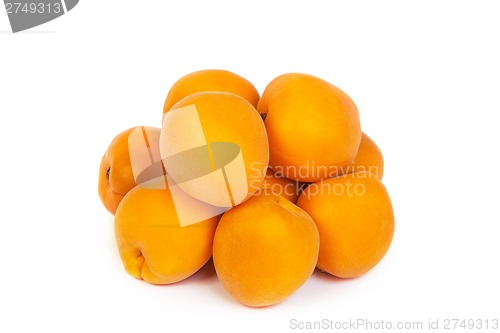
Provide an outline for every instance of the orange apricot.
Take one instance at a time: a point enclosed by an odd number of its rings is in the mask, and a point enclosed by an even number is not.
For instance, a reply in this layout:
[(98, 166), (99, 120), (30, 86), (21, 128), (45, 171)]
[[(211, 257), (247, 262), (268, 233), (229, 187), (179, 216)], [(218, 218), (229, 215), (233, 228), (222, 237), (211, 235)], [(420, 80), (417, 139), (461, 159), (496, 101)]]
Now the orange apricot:
[(201, 92), (226, 92), (233, 93), (243, 98), (256, 107), (260, 97), (256, 88), (246, 79), (230, 71), (210, 69), (193, 72), (182, 77), (172, 86), (166, 98), (163, 110), (164, 114), (171, 110), (172, 106), (185, 97), (194, 93)]
[(216, 92), (203, 92), (190, 95), (178, 102), (165, 116), (160, 137), (160, 149), (166, 171), (185, 192), (197, 199), (218, 207), (232, 207), (246, 200), (260, 188), (268, 166), (269, 150), (265, 126), (259, 114), (253, 106), (244, 99), (232, 93)]
[[(166, 180), (161, 186), (146, 184), (137, 186), (126, 194), (116, 211), (115, 220), (115, 236), (119, 251), (125, 270), (132, 276), (146, 281), (152, 284), (170, 284), (183, 280), (195, 273), (211, 258), (213, 238), (220, 215), (211, 217), (197, 223), (183, 226), (178, 209), (180, 204), (178, 196), (174, 201), (171, 189)], [(184, 197), (184, 208), (191, 206), (193, 210), (199, 208)]]
[(269, 189), (277, 194), (281, 195), (291, 202), (296, 204), (302, 185), (303, 185), (300, 181), (293, 180), (286, 178), (281, 175), (274, 172), (269, 168), (266, 173), (266, 175), (262, 184), (262, 189)]
[(120, 202), (126, 193), (138, 184), (163, 175), (159, 146), (160, 129), (151, 127), (141, 126), (137, 126), (126, 130), (120, 133), (112, 140), (103, 157), (100, 164), (98, 182), (98, 193), (103, 204), (110, 213), (114, 214)]
[(361, 133), (359, 115), (355, 104), (347, 94), (335, 86), (319, 78), (310, 75), (297, 73), (288, 73), (280, 76), (271, 81), (266, 88), (258, 105), (258, 110), (264, 118), (269, 140), (270, 152), (270, 166), (274, 171), (278, 172), (288, 178), (306, 182), (312, 182), (342, 174), (352, 162), (355, 156), (361, 140)]
[(368, 171), (376, 176), (381, 180), (383, 175), (384, 165), (384, 161), (382, 153), (379, 148), (375, 143), (369, 136), (362, 132), (362, 137), (360, 145), (356, 156), (354, 159), (352, 164), (349, 168), (350, 172), (364, 171)]
[(358, 172), (325, 180), (312, 184), (306, 188), (300, 196), (297, 205), (311, 215), (319, 231), (320, 239), (320, 248), (317, 267), (335, 276), (343, 278), (357, 277), (367, 272), (379, 263), (388, 250), (392, 241), (394, 230), (394, 217), (390, 198), (385, 188), (376, 176), (368, 172)]
[(304, 211), (283, 197), (270, 191), (264, 191), (254, 196), (244, 203), (226, 212), (221, 219), (215, 234), (213, 249), (213, 260), (217, 275), (225, 290), (239, 302), (247, 306), (258, 307), (271, 305), (283, 301), (303, 285), (313, 272), (316, 264), (319, 246), (319, 238), (317, 229), (311, 217)]

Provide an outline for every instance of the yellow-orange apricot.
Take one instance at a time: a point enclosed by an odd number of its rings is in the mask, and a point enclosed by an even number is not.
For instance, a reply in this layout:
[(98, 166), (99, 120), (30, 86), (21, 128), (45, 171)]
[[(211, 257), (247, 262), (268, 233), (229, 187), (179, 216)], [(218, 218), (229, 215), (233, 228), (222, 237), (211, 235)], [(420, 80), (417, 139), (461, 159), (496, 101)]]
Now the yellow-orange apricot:
[[(182, 280), (190, 276), (200, 269), (211, 258), (213, 238), (220, 215), (209, 218), (198, 223), (182, 226), (177, 209), (179, 201), (174, 202), (168, 183), (163, 183), (164, 186), (156, 187), (151, 187), (147, 184), (137, 186), (126, 194), (116, 211), (115, 220), (115, 236), (121, 258), (126, 271), (132, 276), (146, 281), (152, 284), (171, 284)], [(192, 209), (197, 209), (194, 204)]]
[(289, 179), (283, 176), (276, 173), (269, 168), (266, 173), (266, 175), (262, 184), (262, 189), (267, 189), (271, 190), (277, 194), (281, 195), (293, 203), (296, 203), (301, 189), (302, 183), (298, 181)]
[(218, 278), (227, 292), (239, 302), (247, 306), (258, 307), (275, 304), (284, 300), (305, 283), (312, 273), (315, 267), (319, 248), (319, 238), (317, 229), (311, 217), (301, 209), (283, 197), (268, 190), (254, 196), (244, 203), (226, 212), (221, 219), (217, 228), (214, 240), (213, 253), (213, 259)]
[(356, 277), (365, 273), (377, 265), (387, 252), (392, 241), (394, 230), (394, 217), (390, 198), (385, 188), (376, 176), (368, 172), (358, 172), (325, 180), (312, 184), (306, 188), (300, 196), (297, 205), (311, 215), (318, 228), (320, 237), (320, 249), (317, 267), (337, 277), (346, 278)]
[(246, 200), (260, 188), (268, 167), (269, 150), (265, 126), (259, 114), (253, 106), (244, 99), (232, 93), (216, 92), (203, 92), (190, 95), (178, 102), (165, 116), (160, 137), (160, 149), (166, 171), (185, 192), (197, 199), (218, 207), (232, 207)]
[(376, 176), (381, 180), (383, 175), (384, 167), (384, 161), (382, 153), (379, 148), (375, 143), (369, 136), (362, 132), (362, 137), (360, 145), (356, 156), (354, 159), (352, 164), (349, 168), (350, 172), (364, 171), (368, 171)]
[(171, 110), (172, 106), (185, 97), (194, 93), (201, 92), (227, 92), (236, 94), (245, 99), (256, 108), (260, 97), (256, 88), (246, 79), (232, 72), (224, 70), (209, 69), (193, 72), (182, 77), (172, 86), (166, 98), (163, 110), (164, 114)]
[(163, 175), (159, 146), (160, 129), (151, 127), (141, 126), (137, 126), (126, 130), (117, 135), (112, 141), (106, 151), (101, 161), (98, 180), (98, 193), (103, 204), (110, 213), (114, 214), (118, 205), (125, 194), (138, 184)]
[(258, 110), (264, 118), (269, 140), (270, 152), (270, 168), (288, 178), (306, 182), (312, 182), (342, 174), (352, 162), (355, 156), (361, 140), (361, 131), (358, 111), (355, 104), (347, 94), (335, 86), (321, 79), (307, 74), (289, 73), (275, 78), (266, 88), (258, 105)]

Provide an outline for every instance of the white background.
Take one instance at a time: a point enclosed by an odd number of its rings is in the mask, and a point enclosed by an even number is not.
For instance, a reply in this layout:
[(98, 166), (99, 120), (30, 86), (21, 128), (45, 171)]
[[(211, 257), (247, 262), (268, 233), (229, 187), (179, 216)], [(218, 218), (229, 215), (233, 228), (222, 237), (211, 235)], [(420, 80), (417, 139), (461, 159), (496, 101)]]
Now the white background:
[[(311, 321), (326, 319), (337, 321), (362, 318), (374, 321), (424, 321), (424, 328), (429, 318), (499, 318), (500, 300), (499, 243), (500, 227), (499, 200), (500, 26), (498, 1), (198, 1), (84, 1), (61, 18), (23, 33), (10, 34), (7, 16), (0, 12), (0, 145), (1, 149), (0, 220), (0, 332), (86, 332), (100, 330), (111, 332), (247, 331), (290, 332), (290, 320)], [(393, 201), (396, 220), (395, 240), (385, 259), (361, 279), (342, 280), (317, 273), (294, 295), (277, 306), (261, 309), (246, 308), (229, 298), (209, 268), (183, 282), (168, 286), (152, 286), (125, 274), (113, 239), (113, 219), (102, 206), (97, 194), (97, 167), (108, 144), (118, 132), (136, 125), (160, 126), (164, 98), (175, 80), (191, 71), (217, 67), (233, 71), (252, 81), (261, 92), (272, 78), (286, 72), (304, 72), (324, 78), (346, 91), (358, 105), (364, 130), (378, 143), (386, 159), (384, 181)]]

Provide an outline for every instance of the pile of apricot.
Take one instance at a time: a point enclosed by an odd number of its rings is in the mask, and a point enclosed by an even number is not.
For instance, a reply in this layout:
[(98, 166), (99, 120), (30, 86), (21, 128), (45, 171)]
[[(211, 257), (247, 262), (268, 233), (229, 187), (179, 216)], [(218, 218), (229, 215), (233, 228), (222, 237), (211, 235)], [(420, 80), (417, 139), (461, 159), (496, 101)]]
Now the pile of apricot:
[(295, 73), (281, 75), (270, 82), (261, 96), (250, 82), (236, 74), (221, 70), (204, 70), (189, 74), (179, 79), (169, 91), (164, 104), (161, 128), (140, 126), (125, 130), (113, 139), (102, 160), (99, 173), (98, 190), (102, 203), (114, 217), (116, 243), (126, 271), (134, 277), (155, 284), (172, 284), (183, 280), (194, 274), (212, 258), (217, 276), (225, 290), (240, 303), (253, 307), (268, 306), (284, 300), (304, 284), (316, 268), (323, 272), (341, 278), (359, 277), (377, 265), (389, 249), (394, 234), (394, 217), (390, 198), (381, 181), (384, 164), (381, 152), (375, 143), (361, 131), (359, 115), (356, 105), (345, 92), (326, 81), (311, 75)]

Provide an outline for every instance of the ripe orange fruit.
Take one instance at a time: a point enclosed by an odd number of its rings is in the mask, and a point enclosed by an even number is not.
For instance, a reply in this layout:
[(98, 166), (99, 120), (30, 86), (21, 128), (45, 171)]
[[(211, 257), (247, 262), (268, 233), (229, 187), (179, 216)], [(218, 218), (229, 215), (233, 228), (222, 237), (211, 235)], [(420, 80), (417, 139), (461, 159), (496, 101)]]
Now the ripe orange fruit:
[(172, 86), (166, 98), (163, 110), (164, 114), (171, 110), (172, 106), (185, 97), (197, 92), (226, 92), (233, 93), (243, 98), (256, 107), (260, 97), (258, 91), (249, 81), (238, 75), (229, 71), (210, 69), (193, 72), (182, 77)]
[(319, 248), (319, 238), (317, 229), (311, 217), (301, 209), (283, 197), (276, 194), (271, 191), (264, 191), (258, 195), (254, 196), (244, 203), (226, 212), (221, 219), (215, 234), (213, 252), (213, 260), (217, 274), (224, 288), (238, 301), (248, 306), (257, 307), (275, 304), (282, 301), (303, 285), (312, 273), (315, 267)]
[(319, 78), (306, 74), (292, 73), (279, 76), (268, 84), (258, 105), (258, 110), (264, 117), (269, 140), (270, 152), (270, 168), (288, 178), (305, 182), (314, 182), (341, 174), (350, 166), (355, 156), (361, 140), (361, 133), (359, 115), (355, 104), (347, 94), (335, 86)]
[(142, 183), (160, 176), (164, 174), (161, 164), (159, 145), (160, 129), (151, 127), (141, 126), (137, 126), (126, 130), (120, 133), (113, 139), (102, 158), (99, 170), (98, 187), (98, 193), (103, 204), (110, 213), (114, 214), (120, 202), (125, 194), (138, 184)]
[(216, 92), (203, 92), (190, 95), (178, 102), (165, 116), (160, 137), (160, 148), (166, 171), (186, 193), (197, 199), (218, 207), (232, 207), (246, 200), (260, 188), (268, 166), (269, 150), (265, 126), (259, 114), (253, 106), (242, 98), (232, 93)]
[(371, 173), (376, 176), (381, 180), (383, 175), (384, 167), (384, 162), (382, 153), (379, 148), (375, 143), (369, 136), (362, 132), (362, 137), (360, 145), (356, 156), (352, 164), (349, 168), (349, 172), (366, 171)]
[(333, 275), (343, 278), (357, 277), (365, 273), (377, 265), (389, 249), (394, 234), (394, 217), (390, 198), (385, 188), (376, 176), (367, 172), (357, 172), (315, 183), (308, 186), (300, 196), (297, 204), (312, 216), (318, 228), (320, 237), (320, 249), (317, 267)]
[(282, 176), (274, 172), (269, 168), (266, 173), (266, 175), (262, 184), (262, 189), (267, 189), (271, 190), (277, 194), (281, 195), (291, 202), (296, 203), (303, 183), (298, 181), (289, 179)]
[[(171, 284), (182, 280), (190, 276), (200, 269), (211, 258), (214, 233), (220, 216), (212, 217), (198, 223), (182, 226), (176, 208), (179, 202), (174, 202), (171, 191), (165, 183), (159, 184), (164, 186), (139, 185), (127, 193), (118, 207), (115, 217), (115, 236), (122, 261), (127, 272), (133, 276), (153, 284)], [(198, 209), (194, 204), (192, 209)], [(186, 200), (185, 204), (191, 204)]]

